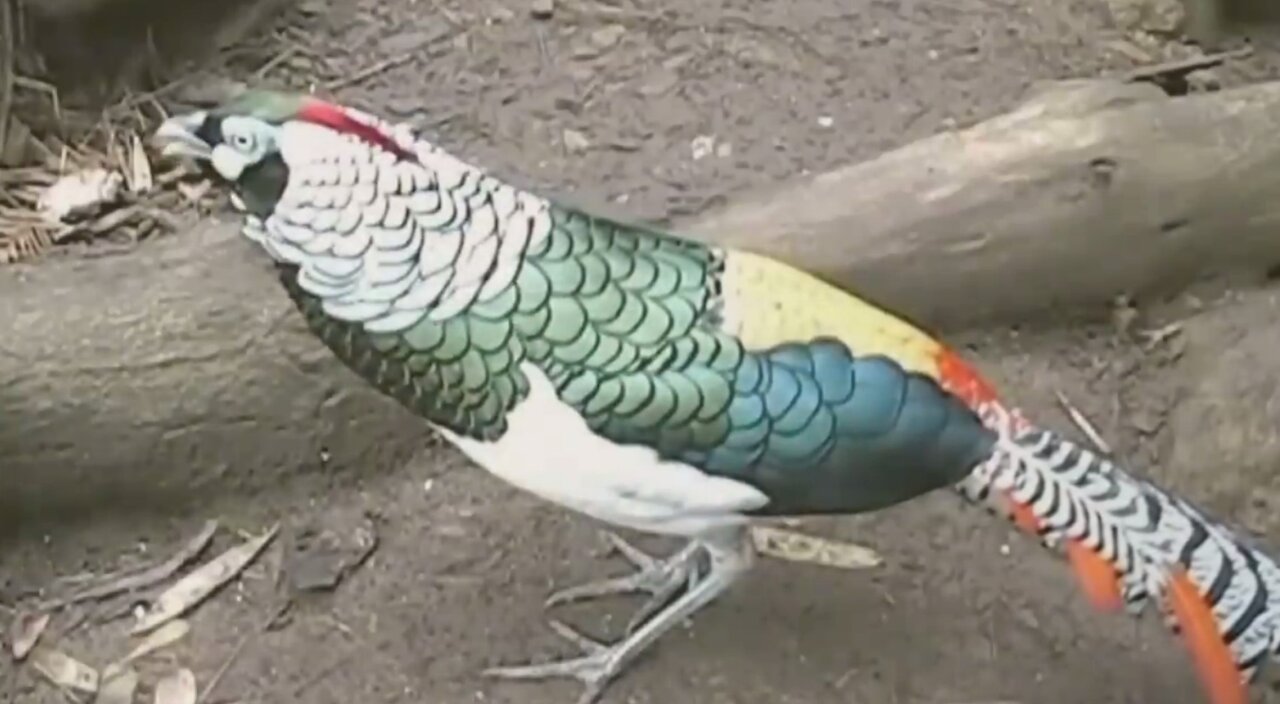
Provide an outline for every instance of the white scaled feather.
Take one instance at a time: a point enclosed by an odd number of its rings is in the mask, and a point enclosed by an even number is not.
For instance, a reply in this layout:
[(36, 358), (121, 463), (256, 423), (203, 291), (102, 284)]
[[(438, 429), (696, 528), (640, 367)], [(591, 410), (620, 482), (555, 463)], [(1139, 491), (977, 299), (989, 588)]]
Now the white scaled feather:
[(321, 298), (326, 312), (336, 318), (364, 324), (370, 331), (391, 332), (405, 329), (427, 315), (439, 321), (460, 314), (478, 299), (493, 297), (512, 284), (525, 254), (552, 230), (549, 202), (499, 182), (415, 135), (407, 125), (391, 125), (364, 113), (350, 110), (351, 117), (384, 131), (406, 152), (417, 155), (418, 161), (398, 159), (392, 153), (321, 125), (299, 122), (285, 124), (279, 137), (280, 153), (289, 168), (290, 179), (272, 217), (245, 235), (261, 244), (275, 260), (299, 266), (298, 283), (304, 290)]

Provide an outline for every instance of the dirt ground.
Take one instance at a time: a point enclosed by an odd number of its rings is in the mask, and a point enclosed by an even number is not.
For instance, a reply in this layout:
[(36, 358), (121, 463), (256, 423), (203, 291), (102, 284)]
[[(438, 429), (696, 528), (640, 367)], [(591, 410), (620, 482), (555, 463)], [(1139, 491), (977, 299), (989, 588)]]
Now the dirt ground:
[[(456, 153), (520, 183), (625, 217), (661, 220), (692, 214), (736, 191), (869, 156), (952, 125), (969, 123), (1005, 110), (1036, 80), (1090, 75), (1131, 66), (1143, 52), (1158, 60), (1166, 49), (1134, 42), (1110, 28), (1101, 3), (1058, 0), (794, 0), (767, 4), (753, 0), (651, 0), (624, 5), (560, 2), (550, 20), (532, 22), (526, 0), (309, 0), (266, 45), (283, 51), (263, 66), (261, 53), (232, 66), (238, 80), (328, 84), (345, 100), (423, 125)], [(351, 481), (309, 476), (268, 495), (211, 497), (200, 513), (163, 519), (119, 517), (77, 532), (24, 536), (0, 550), (0, 604), (10, 604), (58, 577), (170, 553), (208, 517), (223, 521), (218, 547), (279, 520), (286, 530), (262, 560), (191, 616), (192, 632), (177, 646), (138, 663), (146, 682), (175, 663), (192, 668), (202, 686), (218, 679), (208, 701), (256, 704), (378, 702), (559, 704), (577, 697), (573, 684), (495, 684), (478, 676), (482, 667), (569, 652), (546, 626), (541, 601), (550, 590), (622, 568), (604, 555), (597, 525), (510, 489), (424, 434), (424, 452), (407, 467), (375, 468)], [(606, 703), (1038, 703), (1203, 702), (1179, 645), (1151, 614), (1140, 622), (1091, 612), (1058, 559), (952, 495), (936, 495), (874, 516), (804, 522), (805, 531), (869, 544), (887, 557), (884, 567), (855, 572), (767, 560), (734, 591), (663, 642), (609, 691)], [(1171, 302), (1144, 303), (1134, 323), (1062, 330), (1043, 320), (1014, 329), (959, 334), (957, 339), (1033, 416), (1070, 430), (1054, 392), (1064, 390), (1122, 456), (1242, 527), (1280, 546), (1280, 520), (1270, 508), (1280, 500), (1280, 369), (1274, 357), (1277, 289), (1224, 293), (1209, 287)], [(301, 596), (285, 619), (265, 628), (280, 600), (281, 549), (309, 531), (349, 538), (372, 523), (380, 539), (375, 553), (333, 592)], [(127, 652), (127, 619), (97, 623), (97, 612), (75, 609), (55, 620), (47, 637), (75, 656), (100, 666)], [(65, 701), (26, 668), (0, 672), (0, 700), (36, 704)], [(631, 604), (619, 600), (563, 610), (567, 619), (595, 634), (616, 635)], [(1225, 81), (1267, 73), (1273, 60), (1266, 54)], [(1258, 701), (1280, 701), (1261, 684)], [(1168, 336), (1142, 334), (1180, 323)]]

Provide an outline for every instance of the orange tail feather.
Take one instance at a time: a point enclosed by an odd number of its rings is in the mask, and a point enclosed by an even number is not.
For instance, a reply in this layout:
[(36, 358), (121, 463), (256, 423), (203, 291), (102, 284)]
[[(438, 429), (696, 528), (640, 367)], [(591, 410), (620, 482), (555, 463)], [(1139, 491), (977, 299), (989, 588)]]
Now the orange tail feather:
[(1200, 679), (1212, 704), (1248, 704), (1247, 689), (1236, 667), (1234, 658), (1218, 629), (1216, 620), (1210, 608), (1184, 569), (1179, 568), (1174, 574), (1169, 586), (1169, 601), (1187, 647), (1195, 664)]

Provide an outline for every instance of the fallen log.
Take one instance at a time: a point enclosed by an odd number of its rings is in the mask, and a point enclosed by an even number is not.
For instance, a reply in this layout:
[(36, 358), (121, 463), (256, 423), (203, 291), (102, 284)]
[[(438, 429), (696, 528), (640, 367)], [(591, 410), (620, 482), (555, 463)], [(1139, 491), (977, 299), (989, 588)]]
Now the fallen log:
[(1280, 81), (1215, 93), (1171, 98), (1149, 84), (1102, 81), (1072, 81), (1043, 87), (1014, 111), (968, 128), (929, 137), (865, 162), (736, 199), (731, 205), (689, 228), (704, 238), (775, 254), (915, 319), (946, 327), (1020, 318), (1053, 308), (1056, 313), (1093, 308), (1121, 294), (1142, 297), (1170, 293), (1206, 275), (1258, 276), (1280, 263), (1280, 139)]
[(176, 509), (209, 491), (261, 491), (298, 475), (352, 471), (401, 465), (428, 437), (419, 422), (399, 406), (352, 379), (302, 326), (266, 262), (241, 239), (233, 222), (224, 218), (122, 256), (59, 260), (0, 270), (0, 317), (7, 327), (0, 335), (0, 535), (15, 523), (65, 522), (99, 508), (126, 510)]
[[(874, 160), (749, 196), (689, 227), (700, 236), (778, 255), (936, 327), (1007, 320), (1054, 308), (1088, 308), (1117, 294), (1166, 292), (1209, 272), (1259, 273), (1280, 259), (1280, 139), (1280, 83), (1194, 97), (1168, 98), (1149, 86), (1081, 81), (1041, 92), (1013, 113), (903, 147)], [(302, 326), (261, 256), (239, 238), (233, 221), (222, 220), (119, 257), (58, 260), (0, 270), (0, 472), (0, 528), (124, 506), (173, 508), (212, 491), (265, 490), (301, 473), (351, 473), (400, 465), (428, 436), (419, 421), (348, 374)]]

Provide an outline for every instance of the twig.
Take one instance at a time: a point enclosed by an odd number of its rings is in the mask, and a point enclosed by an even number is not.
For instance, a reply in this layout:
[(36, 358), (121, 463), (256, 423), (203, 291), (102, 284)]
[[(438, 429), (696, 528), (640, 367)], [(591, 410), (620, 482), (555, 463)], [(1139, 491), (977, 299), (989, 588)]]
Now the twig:
[(438, 0), (429, 0), (432, 6), (432, 10), (440, 15), (451, 25), (456, 29), (461, 30), (465, 28), (466, 24), (458, 18), (454, 12), (441, 4)]
[(293, 693), (293, 699), (301, 699), (301, 695), (324, 680), (354, 659), (360, 650), (354, 647), (345, 653), (337, 658), (326, 667), (318, 671), (297, 686)]
[(207, 701), (222, 680), (253, 638), (269, 631), (292, 606), (292, 602), (286, 598), (283, 604), (272, 610), (267, 618), (255, 629), (244, 635), (205, 686), (196, 699), (196, 704), (202, 704)]
[(295, 44), (290, 44), (267, 61), (258, 69), (254, 73), (255, 80), (260, 81), (271, 71), (282, 64), (296, 54), (300, 53), (300, 47)]
[(1149, 352), (1157, 346), (1170, 339), (1182, 331), (1183, 327), (1181, 323), (1175, 322), (1154, 330), (1142, 331), (1139, 334), (1146, 339), (1146, 343), (1145, 350)]
[(32, 78), (13, 74), (12, 79), (14, 87), (44, 93), (48, 95), (54, 111), (55, 118), (59, 120), (63, 119), (61, 107), (59, 90), (53, 85), (47, 82)]
[(113, 210), (95, 219), (68, 226), (56, 233), (53, 238), (56, 243), (63, 243), (77, 237), (86, 236), (93, 237), (104, 234), (132, 220), (147, 209), (144, 205), (135, 202), (135, 204)]
[(1130, 82), (1174, 76), (1183, 76), (1194, 71), (1219, 65), (1229, 60), (1246, 58), (1252, 55), (1253, 50), (1251, 45), (1234, 50), (1214, 53), (1177, 60), (1137, 67), (1120, 75), (1120, 79), (1126, 82)]
[(0, 0), (0, 151), (7, 145), (9, 123), (11, 115), (15, 71), (16, 64), (13, 26), (12, 6), (9, 0)]
[(134, 591), (154, 585), (170, 577), (185, 565), (199, 556), (210, 543), (218, 528), (218, 521), (209, 519), (204, 525), (199, 533), (189, 541), (176, 553), (166, 561), (141, 571), (130, 573), (109, 582), (89, 588), (65, 598), (53, 600), (39, 605), (42, 610), (56, 609), (84, 601), (100, 599), (128, 591)]
[(103, 115), (104, 119), (117, 115), (123, 110), (134, 110), (141, 102), (154, 101), (179, 89), (194, 79), (189, 75), (171, 81), (153, 90), (144, 92), (127, 95), (118, 102), (105, 110)]
[(349, 76), (342, 77), (329, 82), (324, 86), (326, 91), (332, 91), (355, 84), (363, 82), (377, 75), (407, 63), (416, 56), (416, 52), (406, 52), (406, 53), (380, 61), (361, 70)]
[(1109, 444), (1104, 440), (1093, 425), (1067, 398), (1061, 391), (1055, 391), (1058, 400), (1072, 421), (1090, 441), (1098, 451), (1107, 456), (1112, 455), (1113, 451)]

